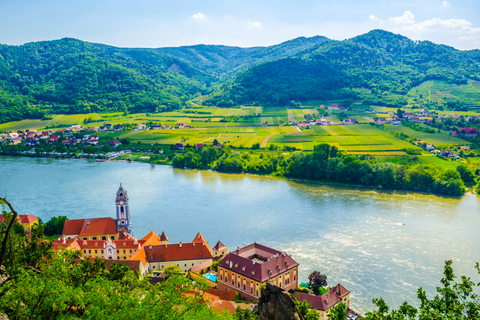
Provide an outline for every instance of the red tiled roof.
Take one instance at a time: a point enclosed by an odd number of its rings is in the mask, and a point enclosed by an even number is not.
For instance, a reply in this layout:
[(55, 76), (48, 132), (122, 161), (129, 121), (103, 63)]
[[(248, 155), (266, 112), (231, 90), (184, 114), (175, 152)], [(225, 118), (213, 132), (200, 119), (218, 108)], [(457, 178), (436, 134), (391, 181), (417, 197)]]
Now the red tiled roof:
[(21, 223), (31, 223), (39, 219), (35, 216), (31, 214), (27, 215), (18, 215), (21, 221)]
[(189, 269), (189, 271), (193, 272), (197, 272), (212, 266), (213, 260), (214, 259), (209, 259)]
[(217, 264), (218, 266), (235, 272), (239, 274), (259, 282), (264, 282), (278, 275), (299, 265), (290, 256), (285, 254), (280, 251), (255, 243), (254, 243), (231, 252)]
[(461, 133), (466, 134), (473, 133), (477, 133), (477, 134), (479, 133), (477, 128), (474, 128), (470, 127), (468, 128), (464, 128), (460, 130)]
[(144, 266), (148, 263), (147, 262), (145, 254), (143, 247), (150, 245), (150, 244), (155, 245), (159, 245), (160, 243), (158, 235), (152, 230), (152, 231), (140, 240), (140, 241), (144, 241), (141, 245), (141, 249), (135, 252), (130, 258), (130, 260), (140, 260), (143, 266)]
[(232, 290), (233, 291), (229, 291), (222, 289), (216, 289), (210, 288), (206, 290), (209, 293), (217, 296), (221, 299), (223, 300), (227, 300), (231, 301), (235, 300), (236, 294), (236, 292)]
[(298, 294), (297, 300), (301, 302), (305, 300), (311, 304), (312, 308), (319, 310), (325, 311), (330, 308), (334, 306), (338, 303), (342, 301), (345, 296), (351, 292), (344, 288), (341, 284), (337, 284), (337, 286), (332, 287), (328, 292), (320, 296), (313, 295), (309, 294), (306, 294), (302, 292), (296, 292), (292, 295), (296, 298)]
[(62, 234), (67, 235), (73, 235), (78, 234), (79, 236), (88, 235), (114, 234), (117, 232), (115, 219), (108, 217), (103, 218), (81, 219), (66, 220)]
[(216, 245), (213, 248), (213, 250), (220, 251), (227, 248), (224, 244), (219, 241), (218, 241)]
[(113, 259), (109, 259), (107, 260), (106, 261), (106, 266), (110, 271), (110, 268), (113, 262), (119, 263), (123, 263), (126, 266), (130, 268), (130, 270), (134, 271), (138, 271), (140, 268), (140, 260), (129, 260)]
[(202, 245), (193, 243), (185, 243), (183, 244), (178, 244), (158, 245), (152, 246), (152, 250), (147, 246), (144, 247), (145, 252), (147, 261), (151, 262), (172, 261), (184, 260), (201, 259), (209, 259), (213, 258), (211, 253), (207, 246)]

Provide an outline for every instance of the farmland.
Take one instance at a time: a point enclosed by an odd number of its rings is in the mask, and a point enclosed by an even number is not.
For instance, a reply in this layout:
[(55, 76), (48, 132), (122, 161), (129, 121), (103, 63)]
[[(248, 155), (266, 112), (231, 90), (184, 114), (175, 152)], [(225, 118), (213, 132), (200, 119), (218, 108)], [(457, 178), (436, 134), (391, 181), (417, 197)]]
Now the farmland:
[[(231, 108), (203, 107), (192, 103), (192, 107), (177, 111), (158, 113), (125, 114), (121, 112), (111, 113), (96, 113), (73, 115), (55, 115), (49, 120), (25, 120), (0, 124), (0, 132), (34, 129), (50, 130), (79, 124), (85, 127), (98, 127), (108, 124), (114, 125), (121, 124), (131, 127), (143, 123), (150, 127), (153, 123), (159, 123), (172, 129), (107, 132), (97, 132), (98, 137), (106, 139), (126, 139), (133, 143), (168, 145), (179, 143), (194, 145), (199, 143), (212, 144), (216, 141), (222, 144), (228, 144), (235, 148), (250, 148), (257, 144), (262, 148), (275, 150), (289, 148), (301, 151), (312, 151), (317, 144), (327, 143), (350, 155), (364, 155), (388, 157), (406, 156), (405, 149), (416, 150), (418, 154), (428, 154), (419, 147), (397, 137), (391, 132), (400, 132), (419, 140), (436, 145), (468, 145), (469, 141), (449, 135), (447, 131), (432, 133), (420, 132), (405, 126), (386, 125), (381, 127), (364, 124), (376, 114), (365, 114), (364, 111), (371, 108), (384, 117), (392, 108), (354, 104), (349, 111), (343, 111), (344, 115), (357, 118), (361, 124), (353, 125), (312, 126), (302, 130), (289, 124), (289, 119), (293, 117), (297, 122), (320, 118), (324, 111), (315, 107), (320, 102), (312, 101), (302, 108), (243, 106)], [(328, 110), (327, 120), (339, 123), (340, 111)], [(189, 125), (188, 129), (175, 128), (179, 121)], [(434, 159), (425, 160), (426, 163), (445, 160), (434, 157)]]

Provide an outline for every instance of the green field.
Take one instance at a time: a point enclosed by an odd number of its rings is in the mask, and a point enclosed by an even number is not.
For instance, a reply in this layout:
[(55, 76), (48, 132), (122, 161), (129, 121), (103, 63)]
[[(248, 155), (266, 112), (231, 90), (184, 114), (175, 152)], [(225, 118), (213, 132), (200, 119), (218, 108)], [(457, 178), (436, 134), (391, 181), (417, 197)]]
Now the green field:
[(440, 133), (432, 133), (434, 134), (428, 133), (420, 132), (404, 126), (398, 125), (389, 125), (385, 125), (385, 129), (391, 131), (401, 132), (410, 136), (431, 144), (436, 145), (469, 145), (470, 142), (461, 138), (457, 137), (451, 135), (445, 131), (441, 131)]

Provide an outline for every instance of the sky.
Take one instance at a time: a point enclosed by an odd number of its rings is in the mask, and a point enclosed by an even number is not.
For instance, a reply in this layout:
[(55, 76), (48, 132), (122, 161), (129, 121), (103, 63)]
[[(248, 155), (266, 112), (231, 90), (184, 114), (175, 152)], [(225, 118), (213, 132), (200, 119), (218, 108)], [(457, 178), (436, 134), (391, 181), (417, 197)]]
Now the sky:
[(435, 43), (448, 45), (463, 50), (480, 49), (480, 0), (400, 0), (396, 1), (374, 0), (296, 0), (114, 0), (0, 0), (0, 44), (19, 45), (29, 42), (59, 39), (66, 37), (121, 47), (146, 47), (151, 48), (201, 44), (213, 44), (245, 47), (274, 45), (301, 36), (309, 37), (319, 35), (336, 40), (351, 38), (374, 29), (383, 29), (406, 36), (414, 40), (428, 40)]

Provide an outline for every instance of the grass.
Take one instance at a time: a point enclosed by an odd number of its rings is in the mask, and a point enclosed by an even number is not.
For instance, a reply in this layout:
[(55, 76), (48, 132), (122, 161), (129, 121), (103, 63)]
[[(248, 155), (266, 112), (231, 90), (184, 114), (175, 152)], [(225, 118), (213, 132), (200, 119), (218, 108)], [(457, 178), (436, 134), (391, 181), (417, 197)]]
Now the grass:
[(399, 126), (391, 125), (385, 125), (385, 129), (398, 132), (401, 132), (410, 136), (431, 144), (436, 145), (469, 145), (470, 142), (461, 138), (452, 136), (445, 131), (441, 131), (440, 133), (430, 133), (420, 132), (404, 126), (398, 125)]

